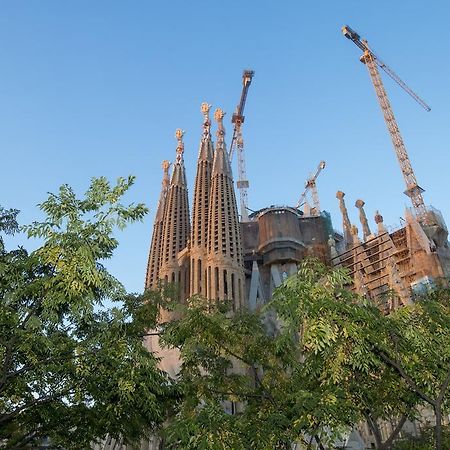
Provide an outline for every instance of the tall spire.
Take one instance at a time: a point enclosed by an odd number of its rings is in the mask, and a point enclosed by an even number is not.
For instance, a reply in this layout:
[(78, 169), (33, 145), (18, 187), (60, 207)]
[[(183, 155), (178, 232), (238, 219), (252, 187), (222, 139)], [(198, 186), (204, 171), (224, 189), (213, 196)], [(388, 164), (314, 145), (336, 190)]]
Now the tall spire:
[(344, 199), (345, 193), (341, 191), (337, 191), (336, 197), (339, 201), (339, 205), (340, 209), (343, 219), (343, 226), (344, 240), (346, 247), (352, 246), (353, 241), (353, 236), (351, 230), (351, 225), (348, 214)]
[(165, 206), (166, 202), (166, 197), (170, 181), (169, 178), (169, 169), (170, 165), (169, 161), (163, 160), (162, 165), (163, 171), (162, 186), (159, 200), (155, 217), (151, 243), (147, 267), (145, 286), (146, 289), (152, 288), (156, 288), (159, 277), (159, 268), (161, 260), (162, 232)]
[(244, 278), (242, 249), (236, 201), (230, 165), (224, 141), (225, 131), (223, 125), (224, 112), (220, 109), (216, 109), (214, 116), (218, 125), (216, 149), (214, 155), (212, 171), (209, 212), (208, 253), (207, 284), (207, 297), (212, 300), (216, 299), (220, 300), (227, 299), (233, 300), (235, 309), (241, 307), (244, 303)]
[(204, 117), (203, 126), (203, 131), (199, 150), (195, 183), (193, 203), (193, 211), (191, 241), (191, 274), (190, 295), (199, 294), (206, 296), (206, 260), (210, 194), (213, 153), (213, 146), (210, 133), (211, 123), (209, 116), (210, 106), (208, 103), (202, 103), (201, 107), (201, 111)]
[(159, 278), (163, 279), (168, 282), (177, 283), (180, 289), (180, 298), (183, 299), (187, 297), (188, 279), (188, 267), (180, 267), (178, 260), (178, 253), (187, 247), (190, 231), (188, 195), (183, 155), (184, 149), (183, 137), (184, 133), (181, 129), (177, 129), (175, 135), (177, 140), (176, 157), (170, 182), (166, 198), (166, 205), (164, 213), (161, 253), (161, 264), (159, 274)]
[(367, 218), (364, 208), (365, 203), (363, 200), (359, 199), (355, 201), (355, 205), (359, 210), (359, 218), (362, 226), (364, 239), (366, 241), (371, 234), (371, 233)]

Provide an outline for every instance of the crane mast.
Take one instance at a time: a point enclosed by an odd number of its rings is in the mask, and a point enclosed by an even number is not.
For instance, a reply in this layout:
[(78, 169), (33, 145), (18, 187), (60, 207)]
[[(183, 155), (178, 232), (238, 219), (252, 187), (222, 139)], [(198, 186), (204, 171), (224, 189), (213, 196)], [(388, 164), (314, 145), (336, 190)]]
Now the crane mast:
[(247, 179), (246, 173), (244, 149), (244, 143), (241, 129), (245, 118), (243, 114), (247, 97), (249, 87), (251, 83), (254, 73), (252, 70), (245, 70), (242, 77), (243, 83), (240, 101), (232, 118), (232, 122), (234, 125), (232, 140), (229, 151), (229, 158), (231, 163), (235, 146), (237, 150), (238, 166), (238, 178), (237, 185), (240, 195), (240, 203), (241, 221), (246, 222), (249, 220), (248, 215), (248, 191), (249, 183)]
[(314, 215), (320, 215), (320, 202), (317, 190), (316, 181), (319, 175), (326, 165), (325, 161), (321, 161), (318, 166), (316, 171), (314, 175), (307, 179), (305, 184), (305, 188), (296, 205), (297, 209), (305, 203), (307, 194), (310, 190), (312, 199), (314, 211)]
[(426, 110), (430, 112), (431, 108), (419, 97), (384, 63), (380, 60), (370, 48), (366, 40), (361, 40), (359, 35), (347, 25), (342, 28), (343, 35), (351, 40), (364, 52), (360, 59), (366, 65), (380, 105), (401, 169), (406, 186), (405, 194), (410, 197), (416, 215), (419, 219), (423, 219), (426, 212), (424, 201), (422, 195), (423, 190), (418, 184), (404, 143), (396, 120), (378, 70), (378, 66), (383, 70), (395, 81), (415, 100)]

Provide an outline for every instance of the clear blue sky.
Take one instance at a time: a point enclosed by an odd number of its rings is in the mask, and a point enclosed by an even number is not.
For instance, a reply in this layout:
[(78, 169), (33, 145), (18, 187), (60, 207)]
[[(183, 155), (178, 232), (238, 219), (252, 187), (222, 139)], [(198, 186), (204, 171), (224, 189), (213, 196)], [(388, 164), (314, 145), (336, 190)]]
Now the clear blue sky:
[[(422, 0), (365, 2), (357, 1), (216, 1), (22, 0), (2, 0), (0, 20), (0, 145), (2, 156), (1, 205), (21, 209), (21, 223), (27, 223), (40, 216), (36, 205), (65, 182), (84, 192), (92, 176), (104, 175), (112, 179), (134, 173), (138, 178), (128, 200), (144, 202), (152, 209), (144, 223), (132, 226), (118, 236), (121, 246), (109, 266), (131, 291), (142, 291), (154, 213), (160, 189), (162, 159), (174, 160), (176, 143), (173, 132), (179, 127), (185, 130), (185, 157), (191, 193), (201, 129), (200, 103), (205, 101), (228, 112), (229, 119), (240, 96), (242, 70), (249, 67), (257, 71), (248, 97), (244, 129), (250, 206), (253, 210), (272, 204), (295, 204), (302, 190), (305, 179), (323, 158), (328, 164), (317, 183), (323, 209), (331, 211), (335, 228), (341, 223), (334, 192), (344, 190), (352, 220), (357, 223), (357, 211), (353, 204), (358, 197), (364, 199), (369, 217), (378, 208), (389, 225), (398, 224), (405, 205), (409, 205), (399, 167), (365, 67), (358, 60), (360, 52), (339, 30), (346, 23), (361, 33), (389, 66), (433, 107), (427, 114), (389, 79), (384, 80), (420, 185), (426, 189), (425, 200), (441, 210), (450, 224), (449, 182), (450, 34), (450, 5), (445, 0), (426, 3)], [(228, 143), (232, 128), (228, 121)]]

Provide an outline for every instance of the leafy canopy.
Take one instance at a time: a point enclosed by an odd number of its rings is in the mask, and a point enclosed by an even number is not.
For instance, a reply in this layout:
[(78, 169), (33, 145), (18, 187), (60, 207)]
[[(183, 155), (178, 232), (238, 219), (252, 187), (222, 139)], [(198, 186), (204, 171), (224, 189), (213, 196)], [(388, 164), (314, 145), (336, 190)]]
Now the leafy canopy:
[[(133, 183), (133, 176), (111, 185), (105, 178), (95, 178), (81, 200), (67, 184), (39, 206), (46, 216), (42, 222), (36, 222), (22, 228), (30, 237), (42, 239), (42, 245), (30, 254), (23, 248), (7, 251), (2, 243), (0, 253), (0, 440), (8, 448), (22, 448), (27, 444), (37, 444), (45, 437), (49, 437), (52, 443), (67, 448), (88, 448), (91, 442), (108, 434), (124, 438), (125, 442), (139, 439), (163, 420), (165, 413), (164, 404), (169, 388), (165, 375), (157, 369), (157, 362), (141, 343), (147, 329), (155, 326), (157, 310), (145, 297), (127, 295), (122, 284), (108, 272), (103, 262), (112, 256), (118, 244), (114, 231), (145, 217), (147, 210), (143, 204), (122, 204), (122, 198)], [(17, 230), (16, 211), (1, 209), (0, 214), (0, 231), (7, 233)], [(103, 305), (106, 300), (119, 302), (109, 309)]]

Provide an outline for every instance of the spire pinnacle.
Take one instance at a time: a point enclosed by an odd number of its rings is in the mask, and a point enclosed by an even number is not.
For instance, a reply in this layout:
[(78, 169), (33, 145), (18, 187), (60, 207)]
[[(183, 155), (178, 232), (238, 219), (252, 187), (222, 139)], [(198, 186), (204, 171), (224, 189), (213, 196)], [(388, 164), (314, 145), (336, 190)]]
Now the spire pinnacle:
[(366, 241), (371, 234), (371, 233), (366, 214), (364, 210), (364, 207), (365, 203), (363, 200), (359, 199), (355, 201), (355, 205), (359, 210), (359, 216), (360, 220), (363, 230), (363, 236)]
[(379, 235), (386, 231), (386, 229), (383, 222), (383, 216), (379, 213), (378, 209), (375, 214), (375, 215), (374, 219), (377, 225)]
[(178, 142), (176, 150), (177, 155), (176, 158), (176, 163), (180, 163), (182, 159), (184, 151), (184, 146), (183, 137), (185, 133), (182, 129), (177, 129), (175, 133), (175, 136)]
[(211, 122), (209, 117), (209, 113), (211, 106), (207, 102), (203, 102), (201, 105), (201, 111), (204, 117), (202, 141), (207, 141), (210, 137), (210, 132)]
[(171, 164), (169, 161), (165, 160), (162, 161), (163, 177), (163, 182), (162, 180), (163, 187), (167, 188), (168, 187), (170, 182), (169, 173), (169, 169)]
[(219, 145), (223, 145), (224, 141), (225, 131), (223, 125), (223, 119), (225, 115), (225, 114), (222, 109), (218, 108), (214, 113), (214, 117), (217, 122), (218, 126), (217, 135), (218, 140), (217, 143)]
[(344, 240), (347, 247), (351, 245), (353, 241), (351, 229), (351, 224), (348, 216), (348, 212), (345, 203), (344, 199), (345, 193), (341, 191), (337, 191), (336, 197), (339, 201), (339, 206), (343, 219), (343, 224)]

